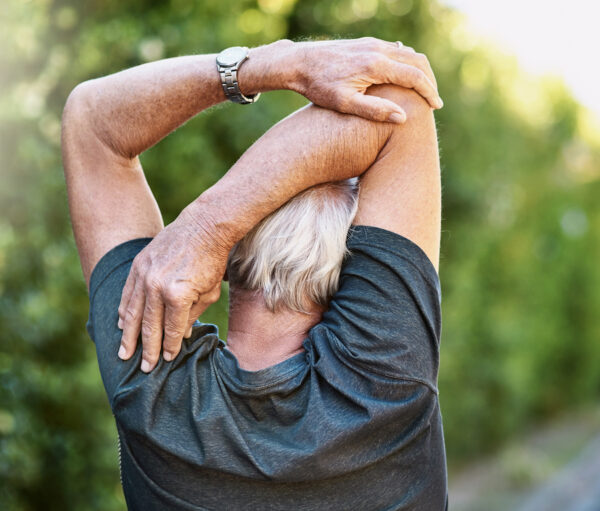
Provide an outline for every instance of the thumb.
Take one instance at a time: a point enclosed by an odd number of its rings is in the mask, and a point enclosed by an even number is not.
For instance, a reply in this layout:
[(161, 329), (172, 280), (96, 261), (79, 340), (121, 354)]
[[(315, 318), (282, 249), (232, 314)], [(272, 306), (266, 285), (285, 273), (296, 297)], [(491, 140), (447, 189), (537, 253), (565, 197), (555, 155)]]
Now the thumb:
[(197, 301), (193, 303), (189, 315), (184, 338), (188, 338), (191, 336), (193, 325), (199, 317), (210, 305), (218, 300), (221, 290), (221, 282), (218, 282), (213, 288), (206, 293), (202, 294)]
[(406, 114), (402, 108), (392, 101), (376, 96), (357, 93), (352, 96), (351, 101), (347, 108), (347, 113), (353, 114), (363, 118), (375, 121), (402, 123), (406, 121)]
[(207, 307), (206, 303), (200, 302), (195, 302), (192, 307), (190, 311), (186, 327), (186, 331), (183, 338), (188, 338), (191, 336), (193, 327), (194, 324), (199, 317), (204, 311)]

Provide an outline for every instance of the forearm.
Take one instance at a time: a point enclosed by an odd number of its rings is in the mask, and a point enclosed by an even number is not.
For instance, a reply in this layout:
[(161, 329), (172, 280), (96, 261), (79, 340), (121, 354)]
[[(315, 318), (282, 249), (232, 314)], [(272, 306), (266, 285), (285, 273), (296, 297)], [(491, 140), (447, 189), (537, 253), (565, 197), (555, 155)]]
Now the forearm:
[[(154, 240), (134, 259), (119, 309), (123, 329), (122, 356), (127, 359), (133, 354), (142, 322), (146, 331), (142, 336), (147, 371), (157, 362), (164, 330), (164, 348), (172, 357), (178, 352), (183, 333), (217, 296), (229, 249), (261, 219), (301, 191), (316, 184), (363, 174), (374, 161), (385, 160), (385, 149), (396, 127), (406, 119), (406, 114), (394, 99), (364, 93), (371, 85), (388, 83), (415, 90), (433, 109), (442, 107), (427, 58), (398, 44), (370, 38), (347, 40), (294, 43), (283, 41), (267, 46), (262, 55), (256, 49), (239, 73), (240, 88), (245, 95), (283, 87), (301, 93), (314, 104), (331, 110), (310, 106), (278, 124), (245, 153), (225, 177), (185, 209), (175, 221), (155, 234)], [(115, 241), (112, 219), (130, 218), (111, 207), (117, 196), (128, 197), (121, 184), (105, 187), (111, 203), (97, 196), (95, 185), (120, 181), (106, 179), (107, 167), (123, 179), (142, 169), (135, 157), (196, 113), (223, 99), (212, 56), (205, 56), (191, 72), (189, 65), (164, 73), (141, 76), (134, 70), (103, 79), (92, 87), (92, 94), (82, 93), (83, 115), (70, 116), (68, 105), (64, 116), (63, 147), (67, 180), (71, 182), (69, 195), (83, 204), (85, 224), (98, 223), (98, 212), (89, 206), (89, 197), (103, 208), (102, 226), (93, 230), (107, 232), (110, 243), (97, 244), (90, 261)], [(124, 223), (135, 227), (122, 233), (120, 239), (130, 239), (142, 231), (135, 226), (139, 219)], [(119, 205), (131, 205), (131, 199), (117, 201)]]
[[(238, 81), (241, 91), (247, 95), (278, 89), (290, 89), (301, 93), (314, 103), (329, 108), (374, 120), (400, 122), (405, 116), (400, 107), (391, 102), (375, 98), (368, 99), (362, 94), (370, 85), (378, 83), (393, 83), (417, 90), (435, 109), (441, 106), (429, 64), (424, 56), (400, 49), (397, 45), (367, 38), (356, 41), (330, 41), (294, 43), (286, 39), (252, 49), (247, 60), (241, 64), (238, 74)], [(215, 54), (166, 59), (138, 66), (104, 77), (86, 82), (76, 87), (67, 102), (65, 113), (67, 119), (86, 128), (86, 136), (92, 135), (115, 155), (131, 160), (201, 111), (225, 99), (216, 67)], [(89, 144), (94, 152), (94, 139)]]
[[(224, 94), (215, 61), (216, 54), (170, 58), (138, 66), (110, 75), (83, 83), (74, 90), (67, 104), (66, 112), (76, 110), (75, 115), (83, 117), (98, 139), (118, 156), (132, 159), (153, 145), (201, 111), (225, 100)], [(294, 44), (289, 41), (279, 41), (268, 45), (252, 49), (249, 59), (242, 64), (238, 75), (241, 91), (248, 94), (288, 87), (293, 80), (293, 68), (277, 63), (286, 57), (286, 51)]]
[(392, 124), (374, 122), (309, 105), (278, 123), (249, 148), (224, 177), (186, 209), (190, 219), (196, 218), (203, 231), (207, 222), (226, 251), (263, 218), (303, 190), (320, 183), (340, 180), (361, 175), (375, 160), (394, 128)]

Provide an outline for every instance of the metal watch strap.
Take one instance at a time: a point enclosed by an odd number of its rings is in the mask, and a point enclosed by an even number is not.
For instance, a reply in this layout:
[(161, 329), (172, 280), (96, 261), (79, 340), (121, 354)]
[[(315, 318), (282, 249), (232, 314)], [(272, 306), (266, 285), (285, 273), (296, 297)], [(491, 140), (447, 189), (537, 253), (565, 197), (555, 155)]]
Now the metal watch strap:
[[(226, 98), (233, 102), (240, 104), (248, 104), (253, 103), (259, 98), (260, 93), (249, 96), (245, 96), (240, 90), (237, 77), (238, 69), (248, 57), (248, 49), (245, 47), (234, 47), (223, 51), (217, 58), (217, 69), (221, 78), (221, 82)], [(246, 54), (240, 58), (237, 62), (232, 62), (231, 65), (223, 65), (223, 63), (219, 63), (219, 57), (225, 53), (232, 50), (245, 50)]]
[(219, 74), (220, 72), (222, 86), (226, 97), (233, 102), (241, 104), (247, 104), (255, 102), (260, 95), (260, 93), (250, 96), (244, 96), (240, 90), (237, 78), (237, 68), (234, 68), (218, 66)]

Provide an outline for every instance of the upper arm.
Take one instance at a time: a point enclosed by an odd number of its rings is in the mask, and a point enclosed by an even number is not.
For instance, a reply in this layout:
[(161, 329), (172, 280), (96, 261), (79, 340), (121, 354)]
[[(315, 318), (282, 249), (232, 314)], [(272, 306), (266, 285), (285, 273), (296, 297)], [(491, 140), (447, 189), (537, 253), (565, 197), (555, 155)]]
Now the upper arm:
[(355, 365), (367, 365), (369, 369), (378, 373), (398, 378), (416, 378), (435, 386), (439, 358), (439, 343), (441, 332), (441, 299), (438, 276), (427, 255), (413, 242), (390, 231), (366, 226), (354, 226), (349, 234), (348, 241), (349, 256), (345, 259), (340, 276), (340, 285), (323, 316), (322, 325), (326, 327), (346, 360)]
[(122, 360), (117, 355), (121, 341), (122, 331), (118, 326), (118, 308), (125, 283), (129, 274), (132, 262), (136, 255), (151, 241), (147, 238), (133, 240), (120, 244), (101, 257), (90, 283), (90, 304), (87, 330), (96, 347), (98, 364), (107, 395), (112, 408), (114, 404), (114, 399), (120, 388), (129, 386), (141, 377), (145, 376), (139, 369), (141, 362), (141, 346), (137, 349), (132, 357), (127, 360)]
[(346, 359), (359, 364), (365, 364), (382, 374), (417, 378), (435, 387), (439, 358), (439, 339), (441, 331), (441, 294), (437, 272), (439, 257), (441, 213), (441, 194), (439, 156), (433, 113), (428, 104), (415, 92), (394, 86), (383, 86), (370, 88), (369, 92), (397, 101), (407, 113), (406, 124), (391, 126), (389, 138), (373, 163), (361, 177), (358, 209), (348, 243), (350, 254), (342, 268), (340, 286), (323, 318), (323, 323), (331, 331)]
[(377, 94), (397, 102), (407, 111), (407, 123), (392, 127), (390, 136), (373, 165), (361, 176), (359, 207), (354, 223), (379, 227), (400, 234), (417, 244), (426, 254), (437, 270), (439, 262), (441, 219), (441, 192), (439, 156), (433, 111), (422, 97), (413, 91), (394, 86), (380, 86), (369, 89), (369, 93)]
[(93, 87), (83, 83), (70, 94), (63, 115), (62, 150), (71, 219), (85, 279), (88, 284), (92, 270), (103, 255), (120, 243), (135, 238), (155, 236), (163, 227), (160, 211), (145, 178), (139, 159), (119, 155), (96, 135), (93, 124)]

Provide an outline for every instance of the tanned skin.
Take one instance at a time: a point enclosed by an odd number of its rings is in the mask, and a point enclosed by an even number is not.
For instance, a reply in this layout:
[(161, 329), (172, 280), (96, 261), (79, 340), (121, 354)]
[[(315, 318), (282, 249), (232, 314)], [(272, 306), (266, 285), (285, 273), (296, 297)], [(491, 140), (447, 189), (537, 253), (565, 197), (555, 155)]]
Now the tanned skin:
[[(340, 178), (346, 177), (344, 173), (354, 174), (357, 170), (352, 165), (366, 164), (363, 170), (357, 169), (360, 176), (360, 190), (358, 210), (353, 224), (380, 227), (405, 236), (422, 248), (437, 271), (439, 262), (441, 220), (441, 190), (438, 146), (433, 113), (422, 97), (412, 90), (387, 85), (370, 87), (369, 93), (398, 102), (407, 113), (408, 121), (402, 125), (376, 123), (310, 107), (297, 119), (313, 131), (324, 116), (329, 117), (324, 130), (317, 129), (316, 137), (327, 136), (339, 161)], [(309, 315), (288, 311), (271, 312), (257, 293), (230, 287), (229, 322), (227, 348), (235, 354), (241, 368), (248, 370), (258, 370), (280, 362), (303, 350), (302, 344), (310, 329), (321, 320), (322, 310), (315, 305)], [(314, 162), (317, 173), (324, 158), (317, 147), (314, 153), (309, 149), (305, 153), (308, 162)], [(254, 147), (257, 152), (277, 150), (277, 144), (267, 145), (259, 140)], [(279, 146), (283, 159), (286, 146)], [(302, 140), (310, 148), (308, 137)], [(351, 122), (352, 130), (344, 122)]]
[[(360, 40), (301, 43), (282, 41), (251, 50), (250, 59), (242, 65), (238, 79), (245, 95), (277, 89), (294, 89), (314, 102), (280, 122), (259, 139), (217, 183), (185, 208), (175, 221), (164, 229), (159, 209), (145, 179), (138, 155), (197, 113), (225, 99), (215, 67), (215, 55), (183, 57), (155, 62), (82, 84), (70, 95), (63, 117), (63, 157), (73, 226), (86, 283), (99, 259), (114, 246), (137, 237), (155, 238), (135, 259), (122, 296), (119, 325), (124, 331), (119, 356), (124, 359), (132, 357), (141, 330), (143, 347), (142, 371), (152, 371), (163, 347), (163, 357), (170, 361), (179, 351), (183, 337), (201, 312), (218, 298), (229, 249), (259, 221), (302, 190), (320, 183), (362, 175), (357, 223), (378, 226), (402, 234), (419, 245), (437, 268), (439, 253), (440, 209), (439, 163), (432, 109), (441, 107), (434, 78), (426, 58), (412, 49), (366, 37)], [(404, 87), (372, 86), (381, 83), (392, 83)]]

